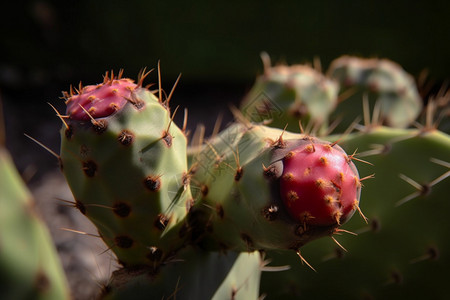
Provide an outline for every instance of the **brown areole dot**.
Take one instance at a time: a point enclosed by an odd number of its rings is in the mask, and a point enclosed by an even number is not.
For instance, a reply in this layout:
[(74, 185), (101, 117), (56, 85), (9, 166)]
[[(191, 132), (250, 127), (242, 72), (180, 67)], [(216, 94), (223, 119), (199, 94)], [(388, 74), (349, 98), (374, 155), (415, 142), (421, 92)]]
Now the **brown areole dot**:
[(264, 217), (265, 218), (270, 221), (271, 221), (275, 220), (278, 216), (279, 209), (278, 206), (274, 205), (269, 205), (264, 208), (262, 212)]
[(128, 146), (132, 144), (134, 140), (134, 134), (131, 132), (127, 130), (122, 130), (119, 135), (118, 138), (119, 143), (125, 146)]
[(240, 238), (241, 236), (241, 238), (246, 244), (249, 249), (252, 249), (254, 244), (252, 238), (248, 235), (244, 233), (241, 233)]
[(137, 101), (133, 102), (132, 103), (135, 108), (135, 109), (140, 110), (144, 108), (145, 107), (145, 103), (144, 101), (140, 99), (136, 99), (136, 100)]
[(242, 167), (239, 167), (236, 171), (234, 178), (235, 181), (238, 181), (242, 178), (244, 171)]
[(83, 164), (82, 168), (87, 177), (94, 177), (97, 171), (97, 164), (93, 161), (90, 160), (90, 161), (83, 162)]
[(288, 181), (293, 180), (294, 176), (291, 172), (287, 172), (289, 173), (285, 173), (282, 177), (283, 180)]
[(46, 291), (51, 287), (51, 283), (47, 275), (41, 270), (39, 270), (36, 275), (34, 283), (35, 289), (42, 293)]
[(209, 189), (207, 185), (202, 185), (201, 188), (201, 192), (203, 197), (207, 196), (207, 195), (209, 191)]
[(110, 103), (109, 106), (114, 112), (117, 112), (120, 108), (120, 106), (118, 104), (114, 103)]
[(150, 175), (145, 178), (143, 182), (145, 187), (149, 190), (154, 192), (159, 190), (161, 186), (161, 181), (160, 176), (158, 176)]
[(304, 149), (305, 152), (311, 153), (315, 152), (315, 148), (313, 144), (312, 144), (305, 146)]
[(136, 110), (140, 110), (144, 108), (145, 106), (145, 102), (136, 95), (135, 91), (130, 89), (131, 92), (130, 97), (131, 98), (126, 98), (124, 99), (131, 103)]
[(108, 124), (107, 120), (101, 120), (93, 122), (93, 127), (92, 127), (95, 133), (100, 134), (101, 134), (107, 130)]
[(345, 253), (343, 249), (338, 247), (334, 249), (334, 254), (336, 258), (341, 259), (344, 257)]
[(122, 248), (126, 249), (132, 247), (132, 246), (134, 242), (130, 237), (124, 235), (122, 236), (117, 236), (114, 238), (114, 242), (117, 247)]
[(170, 148), (172, 145), (173, 137), (166, 131), (164, 131), (162, 135), (162, 139), (166, 145), (166, 146)]
[(293, 157), (295, 154), (293, 151), (289, 151), (284, 157), (283, 159), (287, 160)]
[(379, 232), (381, 228), (381, 225), (378, 219), (374, 218), (372, 218), (370, 222), (370, 226), (372, 231), (375, 232)]
[(297, 201), (299, 198), (298, 194), (294, 191), (288, 191), (287, 196), (287, 198), (290, 202)]
[(181, 180), (183, 184), (184, 187), (185, 185), (185, 187), (189, 185), (190, 184), (191, 174), (189, 173), (183, 172), (183, 174)]
[(263, 165), (263, 175), (268, 179), (274, 179), (276, 176), (276, 167), (273, 165), (268, 166), (270, 167), (264, 167)]
[(216, 212), (217, 214), (220, 218), (221, 219), (225, 218), (224, 217), (224, 211), (223, 206), (219, 203), (217, 203), (216, 206)]
[(149, 251), (149, 252), (146, 256), (146, 258), (153, 262), (161, 260), (161, 259), (163, 255), (163, 251), (160, 249), (154, 246), (150, 246), (152, 247), (148, 247)]
[(122, 217), (126, 217), (130, 214), (131, 210), (131, 206), (126, 203), (122, 202), (116, 202), (113, 207), (113, 211), (117, 216)]
[(162, 231), (165, 229), (169, 221), (169, 218), (166, 216), (162, 214), (159, 214), (154, 222), (154, 226), (158, 229)]
[(439, 258), (439, 254), (440, 254), (438, 249), (436, 247), (432, 246), (430, 246), (429, 248), (428, 246), (426, 253), (429, 257), (429, 259), (434, 260), (440, 259)]
[(65, 129), (65, 136), (69, 141), (73, 136), (73, 127), (71, 125), (67, 125), (69, 126)]
[(303, 224), (299, 225), (295, 228), (294, 234), (298, 236), (302, 236), (306, 231), (305, 225)]

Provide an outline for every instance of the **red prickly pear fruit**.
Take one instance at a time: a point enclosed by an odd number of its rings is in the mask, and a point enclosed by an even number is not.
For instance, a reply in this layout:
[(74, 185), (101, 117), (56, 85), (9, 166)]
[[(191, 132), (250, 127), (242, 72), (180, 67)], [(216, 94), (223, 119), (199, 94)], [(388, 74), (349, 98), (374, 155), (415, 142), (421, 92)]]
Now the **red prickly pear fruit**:
[(132, 99), (132, 92), (139, 86), (132, 81), (132, 80), (124, 78), (118, 78), (116, 79), (112, 76), (110, 80), (106, 75), (104, 84), (86, 86), (78, 91), (80, 93), (75, 95), (71, 94), (66, 103), (67, 107), (67, 112), (71, 119), (81, 121), (90, 119), (90, 115), (93, 118), (100, 118), (109, 116), (122, 108), (127, 103), (127, 99)]
[(342, 224), (351, 217), (358, 207), (360, 194), (360, 182), (358, 173), (352, 161), (338, 145), (323, 143), (311, 139), (311, 143), (304, 144), (288, 152), (283, 159), (283, 171), (280, 181), (280, 188), (281, 198), (287, 210), (292, 217), (305, 225), (329, 226), (335, 224)]

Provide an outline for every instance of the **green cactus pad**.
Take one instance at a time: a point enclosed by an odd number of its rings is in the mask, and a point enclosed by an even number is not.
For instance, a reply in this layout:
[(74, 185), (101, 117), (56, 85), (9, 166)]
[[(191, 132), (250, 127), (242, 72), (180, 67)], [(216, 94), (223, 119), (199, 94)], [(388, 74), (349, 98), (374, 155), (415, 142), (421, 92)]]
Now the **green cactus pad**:
[(299, 127), (299, 121), (301, 120), (304, 127), (313, 125), (317, 129), (326, 130), (328, 123), (328, 117), (334, 109), (337, 104), (339, 87), (337, 83), (327, 78), (322, 74), (314, 69), (306, 65), (297, 65), (287, 66), (282, 65), (271, 67), (266, 66), (264, 74), (258, 77), (253, 87), (245, 97), (241, 105), (241, 111), (245, 117), (254, 122), (266, 122), (272, 127), (283, 128), (288, 125), (287, 129), (291, 131), (298, 131)]
[(14, 166), (10, 156), (4, 148), (0, 146), (0, 288), (0, 299), (70, 299), (70, 294), (64, 273), (54, 246), (47, 228), (36, 212), (33, 199)]
[[(97, 226), (100, 235), (111, 250), (117, 255), (119, 262), (125, 265), (147, 264), (156, 266), (184, 244), (179, 232), (182, 227), (182, 221), (190, 208), (192, 200), (188, 184), (186, 153), (186, 139), (183, 132), (172, 122), (170, 113), (165, 104), (139, 84), (132, 84), (130, 79), (108, 78), (96, 88), (86, 87), (80, 90), (80, 95), (94, 91), (103, 91), (105, 85), (109, 88), (124, 80), (130, 95), (121, 95), (118, 91), (112, 96), (82, 111), (90, 118), (85, 119), (78, 109), (74, 114), (72, 110), (76, 108), (75, 101), (82, 101), (81, 97), (74, 99), (75, 95), (68, 95), (68, 117), (61, 131), (61, 154), (62, 170), (75, 197), (75, 206)], [(109, 107), (103, 103), (121, 103), (115, 98), (121, 98), (126, 101), (114, 111), (102, 114), (103, 118), (94, 118), (89, 111), (98, 112)], [(91, 93), (87, 97), (96, 98)]]
[[(194, 173), (191, 182), (196, 202), (189, 216), (194, 241), (206, 236), (201, 245), (207, 249), (249, 251), (260, 249), (292, 249), (296, 251), (303, 245), (316, 238), (333, 234), (339, 225), (337, 220), (333, 223), (314, 225), (293, 218), (281, 199), (279, 182), (282, 171), (284, 158), (293, 150), (301, 146), (310, 146), (320, 142), (308, 136), (286, 132), (278, 129), (254, 125), (233, 124), (216, 137), (209, 141), (197, 155), (193, 165)], [(327, 205), (324, 199), (322, 205)]]
[[(342, 299), (375, 299), (424, 298), (445, 299), (448, 295), (446, 284), (447, 267), (450, 263), (450, 252), (448, 212), (450, 208), (448, 198), (449, 188), (450, 136), (436, 130), (427, 132), (379, 127), (367, 133), (356, 133), (342, 139), (341, 145), (348, 150), (357, 147), (364, 158), (373, 164), (357, 163), (359, 171), (363, 176), (375, 173), (375, 178), (364, 181), (362, 209), (369, 219), (369, 225), (362, 225), (353, 219), (346, 225), (346, 229), (358, 234), (358, 237), (343, 235), (337, 239), (349, 252), (344, 251), (328, 240), (319, 240), (302, 247), (302, 254), (317, 270), (317, 274), (300, 265), (297, 257), (289, 253), (267, 253), (274, 265), (291, 265), (291, 270), (275, 274), (263, 273), (262, 282), (262, 292), (268, 293), (267, 299), (297, 299), (298, 295), (306, 298), (323, 299), (337, 298)], [(322, 287), (326, 281), (326, 288)]]
[(248, 300), (254, 300), (259, 299), (259, 284), (262, 266), (262, 261), (259, 252), (247, 253), (240, 253), (230, 252), (226, 253), (210, 252), (205, 252), (199, 249), (189, 248), (180, 253), (175, 261), (169, 262), (156, 271), (147, 268), (133, 269), (122, 269), (114, 273), (110, 284), (104, 288), (104, 299), (195, 299), (204, 299), (221, 300), (225, 299)]
[(341, 119), (339, 127), (343, 131), (358, 117), (362, 117), (363, 107), (363, 97), (368, 96), (372, 111), (377, 101), (379, 106), (379, 117), (383, 122), (392, 127), (403, 128), (408, 126), (415, 121), (422, 109), (422, 101), (414, 80), (412, 76), (404, 71), (398, 64), (386, 59), (367, 59), (348, 56), (344, 56), (334, 60), (331, 64), (327, 73), (330, 78), (340, 83), (340, 93), (347, 94), (348, 98), (343, 100), (338, 106), (332, 117)]

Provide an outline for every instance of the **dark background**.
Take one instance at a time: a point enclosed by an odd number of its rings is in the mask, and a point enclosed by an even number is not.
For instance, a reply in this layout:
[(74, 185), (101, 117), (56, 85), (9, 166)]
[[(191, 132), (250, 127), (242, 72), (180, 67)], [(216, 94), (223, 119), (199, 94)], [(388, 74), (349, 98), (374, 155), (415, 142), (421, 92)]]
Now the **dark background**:
[[(80, 80), (86, 85), (100, 82), (105, 71), (125, 68), (125, 76), (135, 78), (143, 67), (153, 68), (161, 60), (163, 88), (169, 92), (178, 73), (184, 73), (173, 97), (173, 103), (190, 109), (189, 128), (194, 129), (199, 121), (211, 126), (220, 111), (225, 112), (225, 117), (230, 118), (228, 103), (238, 104), (257, 76), (263, 71), (259, 55), (261, 51), (267, 51), (275, 62), (300, 63), (311, 62), (314, 57), (319, 57), (325, 70), (332, 59), (344, 54), (389, 58), (401, 64), (409, 72), (416, 77), (426, 68), (436, 88), (449, 78), (450, 54), (450, 1), (254, 1), (111, 1), (69, 1), (32, 0), (26, 1), (3, 1), (0, 5), (1, 36), (0, 41), (0, 94), (3, 100), (7, 124), (7, 143), (21, 171), (33, 164), (40, 173), (57, 166), (56, 160), (22, 134), (26, 132), (58, 152), (60, 123), (47, 101), (64, 113), (64, 102), (59, 99), (62, 90), (68, 90), (70, 84), (77, 85)], [(146, 83), (157, 82), (156, 73), (152, 73)], [(178, 124), (182, 118), (181, 112), (177, 117)]]

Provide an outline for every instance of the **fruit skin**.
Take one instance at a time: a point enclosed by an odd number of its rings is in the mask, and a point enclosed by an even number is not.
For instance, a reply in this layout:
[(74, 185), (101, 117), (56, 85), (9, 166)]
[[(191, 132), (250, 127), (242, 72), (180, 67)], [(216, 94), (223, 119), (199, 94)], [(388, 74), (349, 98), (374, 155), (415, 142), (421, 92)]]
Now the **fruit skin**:
[(249, 120), (256, 123), (263, 123), (272, 127), (281, 128), (285, 128), (293, 132), (298, 131), (300, 120), (304, 128), (312, 126), (318, 131), (324, 133), (327, 131), (329, 116), (336, 106), (338, 101), (338, 96), (339, 86), (337, 82), (326, 77), (320, 72), (307, 65), (280, 65), (274, 66), (266, 65), (263, 75), (259, 76), (251, 89), (244, 98), (240, 107), (242, 114)]
[(70, 293), (63, 269), (47, 228), (35, 210), (33, 198), (20, 177), (7, 150), (0, 145), (0, 287), (0, 299), (70, 299)]
[[(244, 251), (251, 251), (257, 249), (289, 249), (298, 251), (301, 246), (319, 237), (332, 235), (340, 224), (344, 223), (345, 217), (341, 222), (333, 215), (334, 222), (318, 223), (307, 222), (292, 217), (280, 196), (280, 179), (283, 172), (283, 160), (299, 147), (307, 147), (324, 143), (310, 137), (260, 125), (247, 125), (237, 123), (230, 126), (220, 134), (208, 142), (196, 156), (193, 163), (194, 173), (191, 180), (196, 201), (189, 217), (189, 225), (193, 228), (191, 239), (206, 249), (214, 249)], [(355, 187), (355, 193), (359, 195), (359, 187)], [(352, 211), (358, 207), (352, 204)], [(326, 202), (322, 201), (325, 207)]]
[[(291, 270), (277, 273), (262, 273), (261, 292), (267, 294), (267, 299), (297, 299), (299, 295), (316, 299), (330, 299), (330, 297), (350, 299), (378, 299), (421, 298), (430, 297), (431, 292), (434, 299), (446, 299), (448, 292), (446, 285), (447, 267), (450, 263), (449, 250), (450, 245), (448, 237), (450, 230), (448, 219), (449, 204), (448, 199), (448, 177), (437, 183), (432, 183), (439, 177), (449, 173), (450, 151), (450, 137), (446, 134), (436, 130), (423, 131), (414, 129), (396, 129), (385, 127), (376, 127), (368, 131), (351, 134), (343, 138), (340, 143), (344, 149), (349, 150), (357, 146), (363, 158), (374, 165), (357, 162), (358, 168), (362, 176), (375, 173), (375, 178), (364, 181), (364, 200), (360, 205), (369, 220), (369, 225), (363, 225), (353, 218), (346, 225), (346, 229), (358, 234), (357, 238), (343, 234), (337, 239), (349, 252), (341, 250), (328, 240), (318, 240), (302, 247), (302, 254), (318, 272), (314, 273), (298, 264), (298, 257), (288, 252), (268, 252), (267, 257), (272, 260), (271, 265), (291, 265)], [(424, 187), (419, 190), (405, 181), (399, 174), (405, 175)], [(416, 196), (406, 202), (402, 201), (410, 195)], [(323, 282), (327, 282), (327, 289), (322, 289)], [(436, 159), (447, 163), (436, 163)]]
[[(82, 93), (69, 96), (68, 94), (66, 95), (67, 99), (66, 104), (70, 119), (89, 121), (90, 117), (97, 118), (101, 118), (109, 116), (122, 108), (126, 103), (132, 99), (132, 93), (138, 86), (132, 80), (124, 78), (119, 78), (109, 81), (105, 80), (104, 84), (98, 85), (91, 85), (80, 89)], [(108, 79), (106, 75), (104, 79)]]
[[(103, 83), (93, 87), (80, 88), (81, 97), (66, 93), (68, 106), (67, 117), (61, 132), (61, 155), (62, 170), (74, 195), (76, 207), (95, 224), (102, 238), (115, 254), (122, 265), (137, 265), (144, 264), (157, 266), (184, 245), (183, 238), (179, 237), (183, 221), (192, 203), (187, 175), (186, 146), (186, 139), (183, 132), (172, 122), (167, 102), (163, 102), (147, 89), (142, 87), (142, 78), (137, 85), (130, 80), (106, 75)], [(117, 93), (87, 110), (106, 116), (101, 118), (90, 116), (82, 109), (83, 115), (76, 105), (77, 101), (82, 102), (93, 96), (90, 91), (103, 91), (104, 86), (111, 91), (120, 82), (125, 82), (124, 94)], [(122, 105), (118, 105), (120, 99), (126, 102)], [(118, 108), (111, 113), (110, 106)]]
[(207, 252), (197, 248), (188, 248), (182, 250), (178, 255), (177, 259), (165, 265), (155, 272), (153, 269), (144, 268), (136, 269), (124, 269), (114, 272), (110, 284), (104, 288), (102, 299), (185, 299), (208, 299), (219, 300), (223, 299), (252, 300), (259, 299), (259, 286), (261, 271), (263, 264), (260, 252), (243, 253), (229, 252), (225, 253), (213, 252)]
[(328, 143), (320, 143), (311, 138), (311, 142), (290, 152), (288, 156), (283, 159), (283, 172), (280, 182), (280, 193), (284, 203), (289, 208), (289, 212), (293, 218), (308, 225), (330, 225), (343, 223), (352, 216), (355, 211), (355, 206), (359, 206), (360, 190), (359, 174), (351, 160), (339, 146)]
[(363, 98), (367, 97), (372, 111), (376, 110), (375, 104), (379, 106), (378, 111), (379, 117), (382, 122), (387, 125), (394, 128), (405, 128), (414, 122), (422, 110), (423, 104), (413, 77), (409, 74), (399, 65), (387, 59), (367, 58), (362, 58), (350, 56), (343, 56), (333, 60), (327, 72), (329, 78), (338, 82), (340, 86), (340, 94), (346, 94), (348, 98), (344, 99), (337, 107), (333, 114), (333, 118), (339, 118), (340, 122), (338, 130), (343, 131), (357, 118), (363, 116)]

